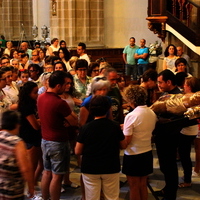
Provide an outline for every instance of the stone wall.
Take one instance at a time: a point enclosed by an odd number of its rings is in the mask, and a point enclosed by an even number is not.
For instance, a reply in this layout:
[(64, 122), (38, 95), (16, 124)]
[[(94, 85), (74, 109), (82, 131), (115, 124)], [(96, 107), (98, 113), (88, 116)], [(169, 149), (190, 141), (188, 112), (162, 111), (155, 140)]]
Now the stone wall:
[(85, 42), (87, 45), (87, 47), (102, 47), (104, 44), (104, 30), (103, 25), (104, 27), (103, 21), (104, 17), (103, 12), (103, 0), (52, 0), (50, 7), (50, 38), (58, 37), (60, 40), (63, 39), (67, 41), (69, 47), (76, 47), (79, 42)]
[[(32, 13), (32, 0), (1, 0), (0, 3), (0, 25), (1, 23), (0, 30), (0, 34), (4, 35), (7, 41), (8, 40), (32, 40), (32, 32), (31, 28), (33, 24)], [(22, 34), (24, 30), (26, 38)]]

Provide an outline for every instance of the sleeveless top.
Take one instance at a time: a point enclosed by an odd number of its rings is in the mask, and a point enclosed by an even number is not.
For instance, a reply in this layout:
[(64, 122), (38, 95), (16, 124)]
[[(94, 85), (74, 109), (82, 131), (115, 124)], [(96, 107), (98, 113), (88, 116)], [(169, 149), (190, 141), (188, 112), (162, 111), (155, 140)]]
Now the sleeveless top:
[(4, 131), (0, 131), (0, 153), (1, 151), (0, 158), (0, 199), (22, 199), (24, 194), (24, 181), (18, 165), (17, 162), (15, 154), (15, 147), (18, 142), (22, 140), (22, 139), (15, 135), (13, 135), (8, 132)]

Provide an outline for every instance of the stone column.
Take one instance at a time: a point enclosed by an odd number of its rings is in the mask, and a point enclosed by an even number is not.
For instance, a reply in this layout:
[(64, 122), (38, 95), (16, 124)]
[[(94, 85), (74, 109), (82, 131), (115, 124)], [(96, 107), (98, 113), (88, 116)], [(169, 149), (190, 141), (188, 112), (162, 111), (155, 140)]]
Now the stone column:
[(41, 29), (45, 24), (49, 29), (50, 25), (50, 20), (49, 13), (50, 15), (49, 8), (50, 4), (49, 3), (50, 0), (32, 0), (33, 12), (33, 25), (36, 25), (38, 28), (38, 37), (35, 38), (35, 40), (43, 40), (41, 33), (42, 33)]
[(50, 11), (50, 29), (51, 38), (57, 37), (59, 40), (64, 39), (67, 43), (69, 47), (76, 47), (79, 42), (83, 42), (86, 43), (87, 47), (92, 47), (96, 48), (104, 46), (104, 29), (103, 18), (104, 20), (103, 11), (103, 0), (51, 0)]

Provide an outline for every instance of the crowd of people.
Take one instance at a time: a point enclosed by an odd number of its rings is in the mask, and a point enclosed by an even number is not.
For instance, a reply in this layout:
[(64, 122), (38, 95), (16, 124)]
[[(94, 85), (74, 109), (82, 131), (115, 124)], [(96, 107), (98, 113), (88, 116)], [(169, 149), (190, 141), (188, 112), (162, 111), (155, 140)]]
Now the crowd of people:
[[(102, 59), (92, 62), (91, 57), (87, 55), (85, 43), (80, 42), (77, 46), (77, 57), (71, 56), (65, 41), (54, 38), (44, 51), (37, 42), (33, 50), (28, 48), (28, 43), (22, 42), (19, 49), (14, 48), (11, 42), (7, 42), (0, 59), (0, 120), (1, 124), (0, 139), (0, 149), (2, 153), (0, 157), (0, 198), (7, 199), (24, 199), (24, 181), (28, 182), (28, 198), (35, 198), (34, 188), (41, 176), (41, 185), (42, 197), (37, 199), (51, 200), (58, 200), (62, 191), (66, 191), (67, 187), (78, 188), (78, 185), (70, 181), (69, 165), (70, 161), (70, 154), (77, 154), (77, 164), (80, 168), (82, 173), (80, 182), (82, 189), (82, 200), (98, 200), (102, 195), (104, 199), (115, 200), (119, 199), (119, 173), (122, 165), (122, 172), (126, 175), (130, 190), (130, 200), (148, 200), (147, 183), (148, 177), (153, 171), (153, 165), (152, 142), (155, 142), (161, 170), (164, 175), (166, 185), (162, 190), (154, 192), (158, 196), (162, 196), (164, 200), (175, 200), (178, 187), (183, 188), (191, 186), (191, 176), (199, 176), (200, 171), (200, 135), (198, 135), (198, 121), (186, 119), (176, 115), (169, 113), (160, 114), (153, 112), (150, 106), (161, 96), (168, 94), (193, 93), (200, 91), (200, 80), (188, 73), (187, 68), (191, 68), (188, 58), (183, 56), (182, 48), (169, 45), (166, 50), (163, 65), (163, 71), (158, 74), (156, 70), (149, 68), (148, 61), (149, 51), (145, 44), (145, 39), (140, 39), (140, 47), (135, 45), (135, 38), (131, 36), (129, 45), (125, 47), (122, 55), (125, 63), (126, 75), (131, 76), (133, 80), (138, 80), (138, 84), (128, 81), (123, 74), (118, 74), (114, 67)], [(184, 182), (178, 184), (177, 153), (184, 169)], [(191, 145), (195, 139), (196, 165), (193, 172), (190, 155)], [(120, 163), (119, 150), (124, 149), (123, 163)]]

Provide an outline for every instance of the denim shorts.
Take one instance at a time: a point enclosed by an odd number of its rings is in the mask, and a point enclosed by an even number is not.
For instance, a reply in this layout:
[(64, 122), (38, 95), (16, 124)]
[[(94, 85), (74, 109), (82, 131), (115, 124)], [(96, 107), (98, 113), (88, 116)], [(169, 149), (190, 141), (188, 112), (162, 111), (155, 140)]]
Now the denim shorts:
[(55, 174), (65, 174), (68, 170), (69, 166), (70, 154), (68, 142), (61, 142), (49, 141), (42, 139), (42, 143), (41, 144), (43, 155), (43, 159), (44, 169), (48, 171), (52, 171)]

